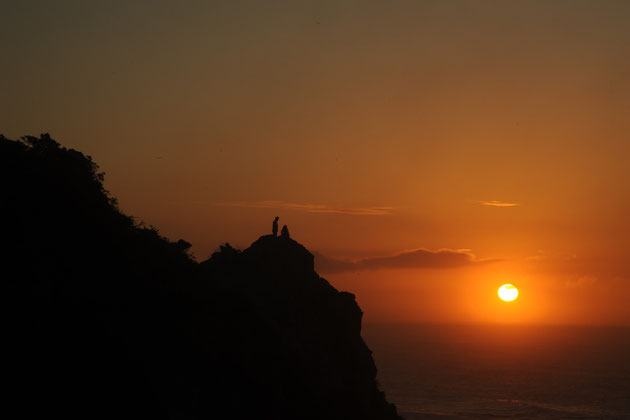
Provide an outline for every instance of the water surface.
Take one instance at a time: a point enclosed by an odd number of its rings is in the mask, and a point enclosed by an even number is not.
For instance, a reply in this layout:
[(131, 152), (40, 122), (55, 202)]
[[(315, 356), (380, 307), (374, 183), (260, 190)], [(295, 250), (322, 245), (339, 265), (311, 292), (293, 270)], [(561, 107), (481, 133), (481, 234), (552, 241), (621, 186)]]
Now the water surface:
[(373, 352), (379, 371), (378, 379), (389, 400), (397, 405), (399, 411), (406, 419), (491, 418), (495, 419), (554, 418), (630, 418), (630, 327), (510, 326), (437, 326), (415, 325), (365, 325), (363, 335)]

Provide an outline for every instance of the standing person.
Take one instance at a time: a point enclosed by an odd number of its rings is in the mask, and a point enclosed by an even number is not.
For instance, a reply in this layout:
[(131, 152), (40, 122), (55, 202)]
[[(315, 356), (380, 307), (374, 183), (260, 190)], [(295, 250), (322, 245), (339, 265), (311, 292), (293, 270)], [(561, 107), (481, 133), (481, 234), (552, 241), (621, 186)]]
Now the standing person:
[(274, 237), (277, 236), (278, 230), (278, 223), (279, 217), (276, 216), (273, 222), (272, 228), (272, 232)]

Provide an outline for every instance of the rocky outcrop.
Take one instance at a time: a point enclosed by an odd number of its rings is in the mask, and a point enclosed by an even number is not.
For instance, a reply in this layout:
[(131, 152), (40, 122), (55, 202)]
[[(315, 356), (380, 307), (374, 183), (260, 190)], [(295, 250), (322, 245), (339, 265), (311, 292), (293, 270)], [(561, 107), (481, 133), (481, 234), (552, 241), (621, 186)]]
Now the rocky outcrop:
[[(285, 344), (278, 347), (278, 361), (289, 375), (280, 379), (282, 389), (294, 410), (293, 415), (305, 418), (323, 418), (390, 419), (397, 418), (395, 408), (386, 402), (384, 395), (376, 388), (376, 369), (371, 353), (360, 336), (362, 312), (356, 302), (353, 294), (338, 291), (316, 273), (313, 267), (313, 254), (293, 239), (268, 235), (260, 238), (249, 247), (230, 259), (222, 258), (221, 253), (216, 254), (208, 261), (201, 264), (210, 278), (222, 277), (221, 283), (247, 295)], [(310, 407), (309, 413), (300, 413), (300, 407)], [(295, 394), (295, 388), (302, 390)]]

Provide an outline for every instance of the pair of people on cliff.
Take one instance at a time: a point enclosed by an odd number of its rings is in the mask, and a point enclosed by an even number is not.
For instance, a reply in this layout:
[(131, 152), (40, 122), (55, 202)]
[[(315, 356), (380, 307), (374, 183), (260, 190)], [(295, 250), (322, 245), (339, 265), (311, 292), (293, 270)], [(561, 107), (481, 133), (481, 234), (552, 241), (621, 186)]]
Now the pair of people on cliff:
[[(276, 216), (273, 222), (272, 228), (272, 232), (274, 237), (277, 236), (278, 230), (278, 223), (279, 217)], [(281, 232), (280, 236), (283, 237), (289, 238), (290, 237), (287, 225), (285, 224), (282, 229)]]

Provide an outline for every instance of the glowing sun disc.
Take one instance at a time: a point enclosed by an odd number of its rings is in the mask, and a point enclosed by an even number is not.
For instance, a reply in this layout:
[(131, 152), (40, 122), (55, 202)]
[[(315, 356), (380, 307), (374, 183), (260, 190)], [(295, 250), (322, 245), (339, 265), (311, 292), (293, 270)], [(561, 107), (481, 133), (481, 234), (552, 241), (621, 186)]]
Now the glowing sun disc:
[(518, 295), (518, 289), (514, 286), (511, 284), (503, 284), (498, 290), (498, 294), (501, 299), (508, 302), (516, 299)]

